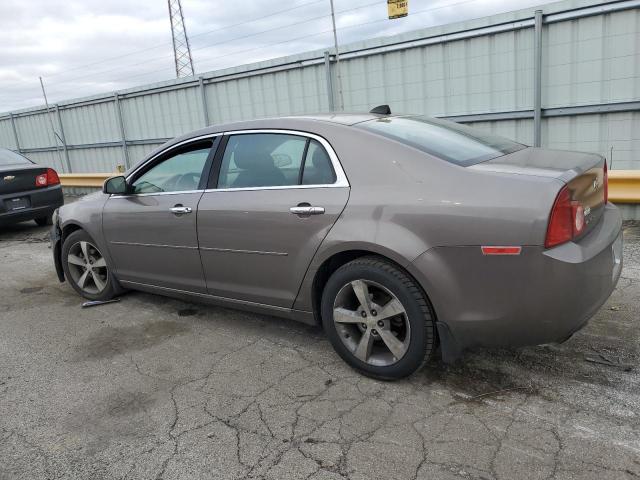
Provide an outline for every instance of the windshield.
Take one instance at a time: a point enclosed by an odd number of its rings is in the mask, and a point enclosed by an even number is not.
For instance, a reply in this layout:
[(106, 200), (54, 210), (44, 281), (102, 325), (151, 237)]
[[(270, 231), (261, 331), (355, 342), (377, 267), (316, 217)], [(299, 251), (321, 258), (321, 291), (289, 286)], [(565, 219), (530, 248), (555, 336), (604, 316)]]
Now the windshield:
[(525, 148), (526, 146), (501, 137), (496, 136), (468, 127), (453, 122), (419, 116), (413, 117), (386, 117), (361, 123), (356, 126), (398, 141), (418, 149), (449, 162), (462, 166), (467, 166), (482, 162)]
[(0, 149), (0, 166), (10, 165), (17, 164), (28, 164), (32, 163), (27, 158), (12, 151), (5, 149)]

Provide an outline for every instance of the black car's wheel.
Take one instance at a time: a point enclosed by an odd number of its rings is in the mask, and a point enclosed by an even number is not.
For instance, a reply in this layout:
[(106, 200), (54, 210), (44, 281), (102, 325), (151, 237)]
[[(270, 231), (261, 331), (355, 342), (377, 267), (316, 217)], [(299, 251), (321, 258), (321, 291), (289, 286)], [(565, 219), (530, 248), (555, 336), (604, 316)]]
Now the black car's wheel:
[(431, 358), (435, 345), (434, 315), (428, 300), (415, 281), (397, 266), (380, 258), (367, 256), (359, 258), (342, 266), (331, 275), (323, 291), (321, 305), (323, 326), (335, 350), (351, 366), (362, 373), (379, 379), (390, 380), (406, 377), (419, 369)]
[(43, 217), (39, 217), (35, 219), (35, 223), (36, 222), (38, 226), (45, 226), (52, 225), (52, 213), (48, 215)]
[(61, 252), (63, 269), (67, 280), (76, 291), (85, 298), (92, 300), (110, 300), (120, 292), (119, 286), (109, 270), (106, 260), (91, 237), (83, 230), (77, 230), (69, 235), (64, 241)]

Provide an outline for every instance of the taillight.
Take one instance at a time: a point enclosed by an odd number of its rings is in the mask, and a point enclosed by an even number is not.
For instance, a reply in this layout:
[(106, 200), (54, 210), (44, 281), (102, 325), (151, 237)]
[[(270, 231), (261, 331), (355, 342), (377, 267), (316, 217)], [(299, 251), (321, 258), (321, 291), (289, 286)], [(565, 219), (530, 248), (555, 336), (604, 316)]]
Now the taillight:
[(58, 175), (56, 171), (54, 169), (48, 168), (47, 171), (47, 183), (49, 186), (54, 185), (60, 184), (60, 180)]
[(604, 165), (604, 173), (603, 177), (604, 187), (604, 203), (606, 204), (608, 201), (608, 169), (606, 160), (605, 158)]
[(35, 185), (39, 187), (56, 185), (60, 183), (59, 177), (57, 173), (54, 169), (48, 168), (45, 173), (36, 176)]
[(545, 247), (550, 248), (561, 244), (570, 241), (583, 232), (586, 224), (585, 219), (584, 207), (580, 202), (571, 200), (571, 195), (568, 187), (565, 185), (559, 193), (552, 208), (545, 241)]
[(36, 177), (35, 185), (38, 186), (46, 186), (47, 184), (47, 174), (45, 173), (37, 176)]

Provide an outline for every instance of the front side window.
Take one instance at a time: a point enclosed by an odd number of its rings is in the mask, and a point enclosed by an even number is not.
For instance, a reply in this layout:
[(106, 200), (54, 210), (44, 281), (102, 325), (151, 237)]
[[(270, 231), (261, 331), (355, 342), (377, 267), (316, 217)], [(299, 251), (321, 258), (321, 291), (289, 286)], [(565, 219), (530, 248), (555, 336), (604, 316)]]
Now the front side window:
[(133, 182), (134, 193), (155, 193), (189, 191), (198, 190), (205, 165), (211, 149), (211, 142), (205, 142), (182, 149), (158, 163), (145, 172)]
[(31, 164), (32, 162), (25, 157), (12, 151), (5, 149), (0, 149), (0, 166), (19, 164)]
[(331, 184), (335, 182), (335, 175), (328, 154), (321, 144), (315, 140), (296, 135), (269, 133), (258, 133), (254, 134), (240, 134), (230, 136), (223, 156), (217, 188), (241, 188), (264, 187)]
[(479, 163), (526, 148), (526, 146), (501, 137), (485, 133), (481, 131), (452, 122), (426, 117), (417, 116), (413, 117), (386, 117), (361, 123), (356, 126), (406, 144), (449, 162), (462, 166), (467, 166)]

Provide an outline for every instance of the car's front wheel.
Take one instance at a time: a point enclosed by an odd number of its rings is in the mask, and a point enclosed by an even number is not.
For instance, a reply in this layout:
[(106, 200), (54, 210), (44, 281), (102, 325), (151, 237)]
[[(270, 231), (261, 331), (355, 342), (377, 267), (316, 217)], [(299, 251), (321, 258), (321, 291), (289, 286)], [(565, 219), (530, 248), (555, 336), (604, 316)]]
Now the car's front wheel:
[(435, 345), (434, 316), (428, 300), (416, 282), (405, 272), (395, 265), (378, 257), (367, 256), (356, 259), (342, 266), (332, 274), (324, 288), (321, 305), (323, 326), (335, 350), (351, 366), (362, 373), (376, 378), (389, 380), (403, 378), (415, 372), (431, 358)]
[(105, 258), (87, 232), (83, 230), (77, 230), (70, 234), (65, 240), (62, 247), (62, 264), (66, 279), (81, 296), (91, 300), (110, 300), (119, 293), (119, 288), (109, 269)]

